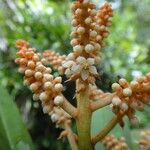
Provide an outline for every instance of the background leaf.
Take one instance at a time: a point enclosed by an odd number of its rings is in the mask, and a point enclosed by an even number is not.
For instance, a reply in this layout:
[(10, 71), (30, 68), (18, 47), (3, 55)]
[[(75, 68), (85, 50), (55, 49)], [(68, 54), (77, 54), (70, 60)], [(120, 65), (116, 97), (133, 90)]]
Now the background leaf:
[(0, 87), (0, 125), (0, 149), (3, 150), (33, 150), (33, 147), (31, 139), (21, 119), (21, 117), (18, 110), (16, 106), (7, 92), (4, 88)]

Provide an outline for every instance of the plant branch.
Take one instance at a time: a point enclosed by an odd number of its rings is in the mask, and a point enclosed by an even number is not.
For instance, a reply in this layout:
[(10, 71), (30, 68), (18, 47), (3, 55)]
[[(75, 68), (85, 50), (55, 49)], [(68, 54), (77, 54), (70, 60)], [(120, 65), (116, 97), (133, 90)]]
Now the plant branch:
[(60, 106), (63, 110), (67, 112), (71, 117), (76, 118), (77, 114), (77, 110), (64, 96), (63, 102)]
[(94, 101), (91, 102), (90, 107), (92, 112), (96, 111), (98, 109), (106, 106), (110, 104), (112, 99), (114, 96), (114, 94), (110, 94), (104, 97), (102, 97), (98, 100)]
[(96, 136), (92, 138), (92, 142), (95, 146), (95, 144), (103, 139), (115, 126), (122, 118), (124, 115), (124, 113), (119, 113), (118, 115), (113, 117), (110, 121), (111, 122), (108, 122), (106, 126), (104, 126), (106, 127), (102, 129)]
[(74, 133), (72, 131), (70, 126), (70, 122), (67, 121), (69, 120), (67, 120), (64, 125), (65, 129), (67, 132), (67, 136), (71, 149), (72, 150), (78, 150), (76, 141)]

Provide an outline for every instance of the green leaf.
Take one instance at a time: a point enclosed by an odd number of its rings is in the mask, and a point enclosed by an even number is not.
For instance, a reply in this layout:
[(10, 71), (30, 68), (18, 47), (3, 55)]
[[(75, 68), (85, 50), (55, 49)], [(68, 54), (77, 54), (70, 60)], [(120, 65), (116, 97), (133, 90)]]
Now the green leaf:
[(31, 139), (28, 132), (23, 123), (21, 119), (21, 117), (18, 110), (16, 106), (7, 92), (4, 88), (0, 87), (0, 149), (3, 150), (34, 150)]
[[(93, 136), (97, 134), (100, 130), (104, 128), (106, 124), (110, 121), (113, 115), (112, 111), (111, 111), (110, 107), (106, 107), (101, 109), (100, 109), (95, 112), (94, 113), (92, 119), (92, 129), (91, 133)], [(109, 134), (112, 134), (116, 136), (116, 137), (120, 137), (122, 136), (126, 138), (126, 141), (129, 147), (132, 149), (132, 139), (130, 133), (129, 125), (127, 120), (125, 118), (124, 122), (125, 120), (125, 127), (123, 129), (118, 125), (115, 126)], [(97, 143), (96, 146), (96, 150), (100, 150), (98, 149), (104, 150), (103, 146), (101, 145), (103, 144)]]

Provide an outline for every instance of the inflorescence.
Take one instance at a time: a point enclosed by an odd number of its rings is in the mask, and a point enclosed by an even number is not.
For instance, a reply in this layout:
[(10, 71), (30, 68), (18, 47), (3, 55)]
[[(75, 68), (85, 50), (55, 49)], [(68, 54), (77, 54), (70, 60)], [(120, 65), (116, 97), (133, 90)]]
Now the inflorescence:
[[(113, 11), (111, 6), (112, 5), (106, 2), (98, 11), (96, 5), (92, 3), (88, 0), (77, 0), (71, 5), (72, 14), (73, 14), (71, 23), (73, 27), (71, 34), (71, 40), (70, 44), (72, 45), (73, 49), (72, 53), (62, 56), (58, 53), (48, 50), (42, 53), (44, 54), (37, 53), (35, 48), (31, 48), (28, 42), (19, 39), (16, 43), (16, 47), (20, 50), (17, 53), (18, 58), (14, 61), (19, 65), (18, 71), (24, 75), (24, 84), (28, 86), (33, 93), (33, 100), (40, 100), (43, 107), (43, 112), (49, 114), (53, 122), (56, 122), (57, 126), (65, 128), (65, 130), (60, 137), (64, 135), (68, 136), (68, 137), (72, 143), (73, 139), (75, 144), (77, 138), (71, 133), (70, 126), (71, 118), (77, 119), (79, 114), (78, 108), (75, 107), (66, 100), (62, 93), (64, 91), (64, 87), (62, 83), (62, 77), (60, 76), (65, 74), (68, 79), (68, 81), (72, 80), (76, 80), (81, 81), (77, 91), (75, 92), (79, 93), (83, 91), (87, 88), (89, 88), (89, 98), (90, 102), (89, 111), (93, 112), (98, 109), (111, 104), (112, 106), (112, 110), (117, 117), (119, 116), (120, 118), (115, 118), (114, 125), (121, 122), (124, 115), (127, 115), (131, 123), (135, 125), (139, 122), (135, 115), (136, 110), (140, 111), (144, 111), (144, 106), (150, 106), (150, 72), (144, 76), (140, 77), (134, 81), (129, 82), (125, 79), (120, 79), (118, 83), (114, 83), (112, 86), (113, 93), (106, 93), (96, 87), (95, 83), (98, 73), (96, 67), (101, 61), (101, 50), (105, 45), (104, 39), (109, 35), (108, 27), (111, 26), (112, 22)], [(111, 137), (106, 137), (103, 141), (104, 145), (106, 142), (104, 141), (110, 141), (109, 147), (113, 143), (119, 143), (123, 140), (118, 140)], [(61, 75), (57, 77), (52, 76), (52, 69), (57, 69)], [(93, 140), (95, 143), (99, 141), (101, 136), (97, 135)], [(125, 143), (120, 143), (122, 144), (126, 147)], [(48, 64), (51, 67), (47, 67)], [(110, 130), (106, 130), (106, 133)]]

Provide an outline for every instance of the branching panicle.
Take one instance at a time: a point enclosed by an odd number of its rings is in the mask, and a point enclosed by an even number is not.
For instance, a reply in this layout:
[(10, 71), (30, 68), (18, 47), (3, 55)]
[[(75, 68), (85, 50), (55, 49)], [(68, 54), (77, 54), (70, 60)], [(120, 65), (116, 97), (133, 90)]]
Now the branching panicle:
[[(96, 10), (96, 5), (87, 0), (77, 0), (71, 5), (72, 15), (72, 21), (71, 23), (73, 27), (71, 34), (71, 44), (73, 48), (73, 52), (67, 55), (61, 55), (52, 51), (45, 51), (43, 54), (37, 53), (35, 48), (31, 48), (29, 43), (23, 40), (17, 40), (16, 45), (19, 51), (17, 53), (18, 58), (14, 61), (19, 65), (18, 71), (24, 75), (24, 84), (28, 86), (33, 93), (33, 100), (40, 100), (43, 108), (43, 112), (51, 116), (51, 120), (56, 123), (57, 126), (64, 129), (60, 135), (60, 138), (67, 137), (70, 143), (71, 149), (76, 150), (78, 149), (93, 150), (96, 143), (101, 141), (108, 150), (114, 148), (119, 149), (122, 147), (127, 150), (128, 148), (123, 139), (117, 139), (112, 136), (106, 136), (116, 124), (123, 123), (123, 117), (127, 115), (132, 125), (136, 125), (138, 121), (135, 115), (135, 110), (143, 111), (145, 105), (150, 107), (150, 73), (129, 83), (126, 79), (120, 79), (119, 82), (112, 85), (113, 93), (106, 93), (96, 87), (95, 81), (98, 74), (96, 66), (101, 60), (101, 50), (104, 46), (104, 40), (109, 34), (108, 28), (112, 23), (113, 10), (111, 4), (106, 2), (99, 10)], [(92, 113), (96, 110), (111, 104), (112, 106), (112, 110), (115, 114), (113, 117), (99, 133), (92, 137), (91, 136), (91, 123)], [(77, 108), (72, 105), (63, 95), (62, 93), (65, 89), (62, 83), (62, 79), (61, 75), (64, 75), (65, 74), (68, 79), (67, 81), (74, 80), (76, 81), (76, 90)], [(71, 131), (71, 119), (75, 119), (77, 126), (77, 136)], [(57, 69), (61, 76), (56, 77), (52, 76), (52, 69)]]

